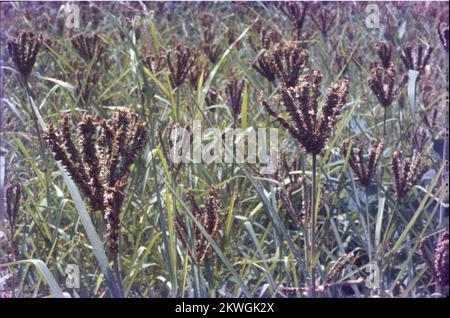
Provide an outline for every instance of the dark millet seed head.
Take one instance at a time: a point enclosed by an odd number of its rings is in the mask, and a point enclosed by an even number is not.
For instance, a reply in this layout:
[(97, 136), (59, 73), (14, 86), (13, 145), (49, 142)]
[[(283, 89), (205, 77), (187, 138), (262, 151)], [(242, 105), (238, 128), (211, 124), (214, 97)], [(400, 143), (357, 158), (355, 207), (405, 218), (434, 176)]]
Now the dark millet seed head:
[(103, 120), (97, 120), (93, 116), (85, 114), (77, 125), (78, 141), (78, 148), (73, 142), (69, 128), (69, 118), (66, 114), (61, 121), (61, 127), (58, 131), (51, 125), (44, 131), (43, 136), (47, 143), (48, 147), (55, 155), (55, 160), (60, 161), (75, 183), (89, 200), (92, 209), (101, 211), (106, 224), (111, 254), (115, 257), (118, 251), (117, 246), (119, 231), (119, 213), (125, 197), (124, 191), (126, 187), (129, 168), (144, 147), (148, 135), (145, 122), (139, 120), (137, 114), (125, 109), (121, 109), (114, 112), (110, 125)]
[(324, 37), (325, 37), (330, 30), (336, 17), (337, 13), (335, 10), (331, 10), (327, 8), (323, 7), (322, 6), (314, 15), (310, 15), (313, 22), (320, 31)]
[(449, 235), (448, 230), (440, 232), (437, 242), (435, 250), (434, 262), (430, 256), (427, 252), (426, 246), (427, 238), (422, 238), (419, 245), (419, 249), (420, 255), (423, 260), (426, 264), (435, 278), (438, 285), (444, 288), (448, 287), (449, 281), (449, 277), (448, 273), (449, 267)]
[(437, 277), (437, 273), (436, 273), (434, 265), (432, 260), (427, 252), (426, 244), (428, 240), (425, 236), (424, 238), (421, 239), (419, 245), (419, 252), (420, 256), (422, 259), (426, 264), (428, 266), (434, 277)]
[(330, 284), (336, 276), (342, 272), (345, 267), (351, 263), (352, 263), (356, 256), (353, 252), (352, 252), (348, 254), (344, 254), (338, 258), (338, 259), (333, 265), (330, 269), (324, 281), (324, 286), (326, 286)]
[(202, 46), (203, 50), (206, 54), (211, 62), (211, 63), (215, 64), (217, 63), (222, 52), (222, 47), (219, 45), (214, 43), (215, 33), (214, 35), (214, 30), (212, 26), (208, 26), (203, 29), (203, 44)]
[[(271, 46), (281, 41), (281, 37), (280, 33), (276, 31), (269, 27), (261, 27), (260, 29), (255, 32), (257, 32), (257, 36), (259, 36), (258, 42), (256, 44), (255, 41), (254, 36), (250, 36), (248, 40), (249, 40), (250, 44), (254, 51), (258, 52), (262, 50), (267, 50), (271, 48)], [(255, 28), (257, 25), (259, 24), (255, 24)]]
[(166, 65), (166, 53), (163, 49), (158, 53), (149, 53), (142, 57), (142, 60), (144, 65), (152, 74), (156, 74), (163, 70)]
[(322, 78), (320, 71), (314, 71), (313, 73), (302, 76), (295, 87), (288, 87), (282, 84), (281, 89), (281, 103), (287, 111), (289, 115), (289, 119), (285, 119), (278, 110), (273, 110), (265, 99), (262, 91), (259, 99), (261, 104), (271, 116), (279, 122), (303, 147), (305, 151), (313, 155), (319, 154), (324, 147), (329, 137), (330, 132), (336, 123), (341, 110), (345, 104), (345, 100), (348, 90), (348, 80), (343, 80), (333, 84), (327, 89), (321, 113), (319, 117), (318, 110), (318, 100), (320, 93), (320, 85)]
[(258, 57), (254, 64), (251, 66), (259, 73), (269, 81), (272, 82), (276, 80), (275, 74), (272, 69), (271, 64), (270, 56), (269, 52), (262, 52)]
[(96, 57), (96, 61), (104, 62), (106, 53), (106, 48), (105, 44), (98, 34), (95, 33), (90, 35), (82, 34), (78, 34), (71, 37), (71, 43), (81, 56), (81, 57), (89, 62)]
[(448, 24), (444, 22), (440, 22), (437, 27), (437, 30), (439, 38), (442, 44), (442, 45), (447, 52), (449, 52), (449, 28)]
[(299, 155), (295, 156), (291, 162), (288, 162), (285, 151), (280, 149), (277, 168), (273, 174), (273, 178), (278, 181), (282, 185), (286, 177), (288, 177), (290, 181), (290, 184), (295, 184), (301, 179), (300, 175), (296, 174), (289, 174), (290, 171), (300, 171), (299, 159)]
[(75, 60), (70, 60), (70, 64), (74, 70), (75, 84), (75, 95), (77, 99), (79, 98), (81, 105), (86, 108), (89, 106), (89, 102), (95, 88), (100, 78), (99, 74), (94, 67), (90, 68), (84, 63), (80, 63), (79, 61)]
[(296, 36), (299, 38), (302, 29), (305, 21), (308, 4), (307, 3), (293, 2), (285, 2), (280, 7), (281, 10), (286, 16), (293, 25)]
[(392, 156), (392, 169), (394, 177), (395, 187), (397, 198), (401, 199), (406, 196), (409, 191), (417, 184), (425, 171), (425, 169), (419, 172), (419, 167), (421, 159), (421, 156), (419, 152), (415, 152), (411, 160), (403, 158), (402, 151), (395, 151)]
[[(215, 88), (209, 88), (207, 95), (205, 100), (208, 106), (216, 105), (219, 104), (223, 103), (223, 100), (221, 96), (221, 92), (219, 89)], [(209, 110), (213, 111), (216, 109), (212, 108)]]
[(20, 183), (15, 183), (13, 184), (9, 184), (5, 186), (6, 208), (6, 215), (10, 228), (12, 229), (15, 227), (19, 209), (19, 205), (21, 196), (22, 189)]
[(229, 105), (230, 106), (234, 121), (236, 121), (241, 112), (242, 99), (242, 95), (245, 85), (245, 84), (244, 80), (240, 81), (240, 82), (236, 80), (232, 80), (225, 86), (225, 91), (228, 97)]
[[(236, 30), (234, 28), (230, 27), (227, 32), (227, 38), (229, 47), (230, 46), (237, 40), (236, 34)], [(240, 40), (235, 44), (235, 48), (239, 51), (242, 45), (242, 40)]]
[(407, 81), (408, 77), (406, 75), (401, 78), (397, 81), (395, 70), (392, 64), (388, 69), (381, 67), (377, 66), (371, 69), (371, 74), (368, 80), (368, 84), (371, 89), (377, 98), (382, 107), (386, 108), (389, 107), (399, 94), (400, 91), (403, 87)]
[(174, 179), (176, 179), (181, 168), (183, 164), (183, 161), (176, 163), (173, 160), (175, 154), (173, 153), (177, 148), (174, 146), (177, 141), (178, 143), (181, 137), (181, 140), (186, 140), (187, 137), (189, 142), (192, 142), (192, 132), (189, 126), (190, 125), (186, 125), (183, 130), (180, 129), (181, 127), (179, 123), (173, 123), (169, 122), (166, 127), (166, 137), (163, 136), (163, 130), (158, 128), (158, 136), (163, 154), (169, 166), (169, 170), (170, 170), (172, 174)]
[(306, 177), (302, 176), (294, 183), (299, 185), (300, 189), (300, 195), (302, 204), (300, 208), (295, 207), (294, 202), (292, 195), (294, 184), (290, 185), (290, 187), (286, 190), (281, 190), (281, 198), (287, 211), (295, 222), (298, 228), (308, 229), (311, 225), (311, 216), (313, 211), (312, 194), (312, 185), (308, 181)]
[(197, 58), (197, 54), (195, 49), (179, 44), (172, 50), (167, 53), (167, 64), (170, 72), (169, 76), (172, 87), (175, 88), (181, 86), (185, 81), (189, 71), (194, 64)]
[(200, 20), (202, 26), (205, 27), (211, 26), (214, 22), (214, 15), (211, 13), (204, 11), (202, 11), (197, 14), (196, 18)]
[(374, 51), (376, 52), (380, 60), (383, 67), (383, 68), (388, 69), (391, 65), (392, 51), (392, 47), (389, 43), (385, 42), (376, 42), (373, 46)]
[(408, 43), (401, 49), (401, 58), (407, 69), (412, 70), (420, 71), (424, 69), (427, 64), (433, 50), (433, 48), (429, 46), (425, 48), (419, 44), (413, 45), (412, 43)]
[(189, 81), (193, 89), (197, 89), (199, 83), (200, 77), (203, 72), (203, 83), (206, 83), (205, 82), (208, 77), (210, 72), (208, 66), (208, 62), (205, 60), (201, 61), (197, 61), (191, 68), (188, 73)]
[(425, 125), (430, 129), (432, 129), (436, 127), (436, 122), (438, 115), (439, 110), (438, 107), (433, 107), (433, 108), (430, 115), (428, 111), (426, 113), (422, 114), (421, 114), (423, 118)]
[(311, 227), (311, 217), (313, 213), (313, 208), (315, 203), (312, 202), (312, 186), (305, 177), (301, 177), (299, 181), (301, 185), (302, 208), (302, 210), (297, 215), (297, 222), (302, 225), (305, 230)]
[(420, 127), (413, 137), (413, 141), (416, 148), (420, 153), (424, 148), (428, 139), (428, 135), (427, 130), (424, 129)]
[(236, 38), (236, 31), (235, 29), (230, 27), (227, 32), (227, 35), (228, 45), (230, 45), (235, 42)]
[(302, 48), (301, 47), (298, 42), (292, 42), (292, 41), (286, 44), (282, 43), (277, 43), (270, 52), (269, 59), (271, 69), (281, 83), (288, 87), (292, 87), (296, 85), (300, 75), (308, 62), (309, 55), (308, 51)]
[(212, 64), (216, 64), (219, 60), (220, 57), (222, 53), (222, 48), (220, 45), (211, 43), (207, 43), (203, 44), (203, 51), (205, 52)]
[(118, 243), (119, 239), (120, 231), (120, 211), (122, 206), (125, 199), (125, 195), (124, 191), (126, 187), (127, 183), (125, 179), (120, 179), (115, 185), (106, 189), (104, 193), (104, 200), (103, 204), (105, 208), (104, 213), (104, 218), (106, 225), (106, 230), (108, 238), (109, 243), (109, 247), (111, 254), (114, 258), (118, 255), (119, 247)]
[[(218, 242), (220, 230), (222, 226), (222, 219), (219, 212), (219, 202), (217, 190), (213, 188), (209, 191), (204, 200), (203, 205), (199, 206), (196, 201), (192, 192), (188, 191), (186, 195), (190, 203), (192, 213), (197, 220), (214, 241)], [(204, 236), (196, 224), (193, 224), (195, 241), (195, 249), (192, 256), (195, 263), (200, 265), (204, 264), (206, 258), (210, 256), (212, 251), (212, 247), (208, 240)], [(189, 246), (187, 240), (183, 240), (183, 231), (186, 227), (182, 221), (176, 223), (177, 225), (177, 233), (182, 238), (182, 242), (189, 251)]]
[(448, 275), (449, 267), (449, 234), (447, 230), (440, 233), (438, 240), (438, 242), (435, 253), (435, 259), (434, 264), (437, 276), (438, 282), (442, 287), (446, 287), (449, 283), (449, 273)]
[(214, 30), (214, 28), (210, 25), (203, 27), (203, 43), (212, 43), (215, 37)]
[(8, 49), (9, 54), (22, 77), (26, 80), (30, 74), (35, 63), (37, 55), (41, 47), (44, 40), (43, 34), (36, 34), (31, 31), (21, 31), (17, 37), (13, 37), (9, 39), (7, 43)]
[(382, 152), (384, 148), (384, 140), (382, 139), (379, 143), (372, 139), (369, 151), (369, 157), (367, 161), (367, 165), (365, 165), (363, 152), (364, 154), (365, 142), (362, 138), (357, 146), (353, 146), (353, 141), (351, 140), (343, 144), (342, 152), (345, 157), (349, 146), (352, 146), (350, 151), (350, 155), (349, 160), (350, 166), (359, 179), (359, 181), (364, 187), (368, 187), (372, 180), (374, 174), (376, 170), (376, 166), (380, 158)]

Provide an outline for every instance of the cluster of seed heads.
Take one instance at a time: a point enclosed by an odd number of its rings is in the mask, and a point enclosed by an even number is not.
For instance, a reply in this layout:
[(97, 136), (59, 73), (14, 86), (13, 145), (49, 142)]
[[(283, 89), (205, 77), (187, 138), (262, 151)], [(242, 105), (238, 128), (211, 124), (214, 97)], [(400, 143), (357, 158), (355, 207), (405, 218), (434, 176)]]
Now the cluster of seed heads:
[(221, 45), (214, 43), (214, 30), (212, 26), (208, 26), (203, 29), (203, 47), (202, 45), (203, 50), (206, 54), (211, 62), (211, 63), (215, 64), (218, 62), (219, 58), (222, 53), (222, 49)]
[(430, 113), (421, 114), (425, 124), (428, 128), (432, 129), (436, 127), (436, 122), (438, 115), (438, 108), (436, 107), (434, 107)]
[(448, 229), (440, 233), (436, 247), (434, 261), (432, 261), (426, 250), (426, 245), (427, 239), (423, 238), (420, 242), (419, 248), (420, 254), (422, 258), (427, 265), (431, 271), (437, 282), (441, 287), (448, 287), (449, 281), (449, 277), (448, 273), (449, 269), (449, 236)]
[(341, 255), (338, 259), (332, 266), (328, 272), (325, 278), (324, 283), (325, 286), (329, 285), (345, 268), (348, 265), (352, 263), (356, 256), (356, 254), (352, 252), (350, 253)]
[(300, 39), (300, 35), (305, 21), (308, 3), (290, 2), (285, 2), (280, 7), (281, 11), (285, 14), (294, 27), (294, 33), (297, 39)]
[(86, 108), (88, 107), (95, 87), (99, 81), (100, 77), (98, 73), (94, 67), (90, 68), (85, 63), (81, 63), (77, 60), (71, 60), (69, 63), (74, 70), (75, 84), (75, 95), (80, 101), (82, 105)]
[(158, 53), (148, 53), (141, 57), (144, 65), (152, 74), (156, 74), (163, 70), (166, 65), (166, 53), (163, 49)]
[(384, 69), (388, 69), (391, 67), (392, 63), (391, 61), (393, 48), (392, 47), (389, 43), (385, 42), (376, 42), (373, 46), (373, 48), (381, 62), (381, 64)]
[[(272, 82), (275, 80), (275, 75), (270, 64), (270, 55), (268, 51), (274, 44), (279, 43), (281, 39), (280, 34), (276, 31), (268, 27), (266, 28), (261, 27), (260, 23), (255, 23), (255, 28), (259, 36), (259, 41), (256, 45), (252, 37), (249, 38), (250, 44), (257, 53), (258, 51), (258, 56), (252, 67), (269, 81)], [(256, 28), (257, 25), (260, 28)]]
[(339, 48), (335, 47), (334, 52), (335, 50), (335, 65), (337, 69), (337, 71), (343, 74), (347, 73), (349, 66), (352, 61), (359, 67), (363, 64), (362, 59), (360, 55), (355, 52), (357, 52), (354, 46), (355, 45), (353, 42), (349, 42), (348, 46), (346, 49), (345, 47)]
[(424, 69), (427, 64), (433, 50), (433, 48), (429, 46), (425, 48), (418, 44), (414, 45), (408, 42), (401, 50), (401, 58), (403, 62), (407, 69), (412, 70), (420, 71)]
[(269, 56), (269, 62), (270, 68), (281, 83), (288, 87), (292, 87), (296, 85), (300, 75), (302, 73), (308, 62), (309, 55), (308, 51), (302, 48), (301, 47), (298, 42), (293, 42), (291, 41), (286, 44), (282, 43), (277, 43), (271, 50)]
[[(236, 35), (236, 31), (235, 29), (230, 27), (227, 32), (228, 45), (230, 46), (234, 43), (235, 43), (237, 39)], [(240, 40), (235, 44), (235, 48), (239, 51), (242, 45), (242, 41)]]
[(158, 130), (158, 136), (163, 154), (168, 164), (170, 172), (171, 172), (174, 179), (176, 179), (181, 168), (183, 164), (183, 161), (175, 163), (172, 159), (176, 154), (170, 152), (176, 151), (175, 143), (176, 143), (181, 139), (187, 142), (192, 142), (192, 132), (188, 124), (182, 130), (179, 123), (169, 123), (166, 127), (166, 131), (168, 138), (165, 138), (163, 134), (163, 130), (161, 129)]
[(353, 141), (351, 140), (343, 144), (343, 153), (345, 157), (350, 146), (351, 147), (350, 151), (349, 162), (352, 169), (359, 179), (359, 181), (364, 187), (368, 187), (371, 182), (376, 169), (377, 164), (380, 158), (382, 152), (384, 148), (384, 140), (377, 142), (374, 140), (372, 140), (369, 150), (369, 157), (367, 161), (367, 165), (365, 165), (364, 152), (365, 140), (361, 138), (360, 143), (353, 147)]
[(293, 188), (294, 184), (290, 185), (287, 190), (281, 190), (281, 199), (285, 206), (286, 210), (294, 221), (298, 228), (308, 229), (311, 225), (311, 216), (313, 212), (314, 203), (312, 201), (312, 187), (305, 177), (301, 176), (295, 183), (300, 185), (300, 194), (302, 205), (300, 209), (294, 205), (295, 200), (293, 198)]
[(406, 196), (409, 191), (418, 183), (426, 169), (419, 171), (421, 156), (419, 152), (415, 152), (411, 160), (403, 158), (403, 155), (401, 151), (394, 151), (392, 158), (392, 169), (394, 176), (395, 188), (397, 197), (400, 199)]
[[(187, 194), (187, 197), (190, 203), (192, 214), (213, 240), (217, 243), (219, 238), (220, 233), (219, 233), (222, 226), (222, 219), (219, 210), (219, 202), (217, 190), (211, 189), (204, 200), (204, 204), (199, 206), (196, 201), (192, 192), (190, 190)], [(181, 215), (177, 214), (176, 219), (176, 225), (177, 233), (181, 241), (190, 254), (196, 264), (202, 265), (212, 252), (212, 246), (202, 233), (199, 228), (195, 223), (193, 224), (195, 241), (193, 249), (188, 239), (188, 230), (186, 224), (182, 219)]]
[(447, 52), (449, 51), (449, 27), (447, 23), (443, 22), (442, 22), (438, 24), (437, 28), (437, 32), (442, 45)]
[(363, 57), (360, 55), (355, 42), (350, 42), (347, 49), (343, 48), (342, 53), (337, 52), (338, 65), (338, 69), (344, 73), (346, 73), (350, 64), (350, 62), (352, 62), (361, 70), (364, 63), (363, 61)]
[(197, 14), (197, 19), (199, 19), (201, 23), (202, 26), (205, 27), (211, 26), (214, 22), (214, 15), (210, 13), (205, 11), (202, 11)]
[(424, 128), (419, 128), (417, 132), (414, 134), (413, 139), (413, 144), (419, 152), (423, 150), (427, 141), (428, 141), (428, 135), (427, 130), (423, 129)]
[(270, 62), (270, 53), (266, 51), (263, 51), (262, 53), (258, 55), (257, 59), (252, 65), (253, 68), (260, 74), (269, 81), (271, 82), (275, 81), (276, 78), (274, 73), (272, 70)]
[(104, 42), (97, 33), (89, 35), (80, 33), (71, 37), (71, 42), (73, 46), (77, 51), (83, 59), (84, 59), (89, 63), (95, 59), (95, 63), (99, 62), (104, 64), (106, 61), (106, 46)]
[[(345, 267), (353, 263), (357, 256), (354, 252), (349, 253), (344, 253), (335, 261), (325, 277), (325, 278), (322, 284), (317, 280), (315, 284), (315, 289), (318, 293), (322, 294), (328, 289), (334, 285), (333, 280), (341, 273), (342, 273)], [(310, 291), (311, 287), (284, 287), (280, 288), (285, 292), (290, 293), (302, 292), (304, 295), (308, 295)], [(358, 280), (352, 282), (348, 281), (347, 284), (356, 283), (360, 283), (364, 281)]]
[(20, 183), (15, 183), (13, 184), (9, 184), (5, 187), (6, 215), (8, 223), (10, 227), (12, 233), (16, 223), (18, 215), (20, 204), (19, 206), (22, 191)]
[(326, 36), (330, 30), (333, 25), (334, 22), (337, 14), (337, 12), (324, 7), (322, 7), (315, 13), (317, 14), (311, 15), (311, 17), (312, 21), (322, 34), (324, 36)]
[(231, 80), (225, 87), (225, 91), (228, 97), (228, 100), (234, 122), (236, 122), (241, 112), (242, 101), (243, 95), (243, 91), (245, 86), (245, 82), (244, 80), (240, 81), (235, 80)]
[(176, 88), (182, 85), (185, 81), (188, 75), (189, 71), (194, 64), (197, 58), (196, 50), (180, 44), (177, 44), (175, 48), (167, 53), (167, 65), (170, 72), (169, 76), (172, 87)]
[[(221, 104), (223, 103), (223, 99), (221, 95), (221, 91), (219, 89), (215, 88), (209, 88), (208, 92), (205, 99), (207, 105), (210, 106), (214, 105)], [(216, 109), (214, 108), (210, 108), (211, 111), (213, 111)]]
[(342, 80), (331, 85), (326, 92), (321, 113), (319, 117), (318, 110), (318, 99), (320, 95), (320, 85), (323, 77), (319, 71), (315, 71), (312, 73), (301, 76), (296, 86), (290, 87), (283, 83), (281, 85), (281, 103), (287, 111), (289, 115), (289, 119), (285, 119), (278, 110), (274, 110), (264, 98), (264, 93), (260, 94), (260, 103), (272, 117), (278, 121), (303, 147), (307, 153), (314, 155), (319, 154), (324, 147), (342, 109), (345, 104), (345, 100), (348, 90), (348, 80)]
[(254, 28), (258, 37), (256, 40), (254, 35), (249, 37), (249, 42), (254, 51), (258, 52), (262, 50), (267, 50), (271, 48), (271, 46), (281, 41), (281, 36), (279, 32), (270, 27), (262, 27), (260, 23), (255, 23)]
[(85, 115), (77, 125), (78, 139), (78, 148), (72, 138), (69, 126), (69, 117), (67, 113), (62, 119), (58, 130), (53, 125), (49, 125), (43, 136), (47, 143), (48, 147), (55, 155), (55, 159), (61, 163), (79, 188), (89, 200), (92, 209), (101, 211), (106, 224), (111, 254), (115, 257), (118, 252), (118, 241), (120, 225), (120, 211), (125, 198), (124, 191), (126, 187), (129, 168), (144, 146), (147, 138), (147, 129), (145, 123), (138, 119), (138, 115), (126, 109), (115, 111), (109, 124), (104, 120), (98, 120), (90, 115)]
[(407, 75), (402, 76), (398, 81), (395, 70), (392, 64), (387, 69), (377, 66), (371, 69), (371, 73), (368, 82), (370, 88), (373, 92), (377, 98), (382, 107), (386, 108), (390, 106), (397, 97), (403, 87), (406, 83), (408, 79)]
[(277, 169), (276, 170), (273, 175), (274, 179), (281, 183), (284, 183), (285, 178), (288, 177), (290, 182), (290, 184), (295, 184), (298, 180), (298, 178), (296, 174), (291, 174), (288, 172), (293, 171), (298, 171), (301, 169), (300, 166), (300, 160), (299, 156), (295, 156), (293, 160), (289, 163), (286, 157), (286, 155), (285, 151), (281, 150), (280, 150)]
[[(312, 186), (304, 175), (294, 174), (288, 172), (300, 170), (300, 156), (296, 156), (290, 163), (286, 160), (286, 155), (284, 151), (280, 151), (277, 168), (273, 175), (275, 180), (277, 180), (280, 184), (280, 189), (278, 195), (286, 210), (295, 223), (298, 228), (308, 229), (311, 225), (311, 216), (313, 211), (312, 194)], [(301, 206), (297, 206), (294, 194), (298, 189)], [(289, 180), (289, 184), (285, 189), (283, 186), (287, 176)]]
[(21, 31), (17, 37), (13, 37), (9, 39), (7, 43), (8, 49), (9, 54), (22, 77), (26, 80), (30, 74), (36, 61), (37, 55), (44, 41), (44, 34), (36, 34), (31, 31)]
[(202, 62), (195, 63), (190, 69), (188, 74), (190, 83), (192, 87), (192, 88), (197, 89), (198, 87), (199, 81), (201, 76), (203, 76), (203, 83), (204, 83), (209, 75), (209, 70), (207, 61), (200, 61)]

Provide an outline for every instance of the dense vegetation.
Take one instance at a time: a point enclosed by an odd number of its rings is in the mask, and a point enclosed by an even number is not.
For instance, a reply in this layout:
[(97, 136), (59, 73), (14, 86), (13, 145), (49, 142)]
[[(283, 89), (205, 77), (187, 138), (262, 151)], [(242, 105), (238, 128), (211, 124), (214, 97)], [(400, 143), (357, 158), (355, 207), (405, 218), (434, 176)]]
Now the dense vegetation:
[[(1, 3), (2, 77), (0, 180), (2, 200), (0, 214), (0, 297), (75, 297), (439, 297), (448, 295), (448, 4), (431, 2), (360, 3), (252, 2), (132, 2), (98, 3), (94, 2), (66, 3)], [(206, 128), (240, 128), (248, 134), (260, 128), (278, 128), (278, 167), (270, 174), (261, 173), (262, 163), (176, 163), (169, 154), (175, 142), (170, 133), (184, 126), (188, 139), (196, 139), (193, 121), (200, 119), (206, 145), (214, 135)], [(79, 266), (79, 289), (67, 284), (67, 267)]]

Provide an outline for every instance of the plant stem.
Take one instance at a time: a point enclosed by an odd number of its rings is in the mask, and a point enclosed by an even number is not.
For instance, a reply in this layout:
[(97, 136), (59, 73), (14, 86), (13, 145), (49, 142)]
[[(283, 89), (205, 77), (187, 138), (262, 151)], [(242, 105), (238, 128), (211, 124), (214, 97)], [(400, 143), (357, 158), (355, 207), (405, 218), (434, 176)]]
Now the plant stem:
[(30, 110), (30, 114), (33, 121), (38, 139), (40, 151), (45, 167), (44, 171), (46, 192), (46, 202), (47, 206), (51, 205), (50, 200), (49, 179), (48, 172), (48, 158), (46, 149), (39, 126), (38, 118), (35, 112), (35, 110), (31, 102), (35, 100), (35, 99), (30, 90), (27, 79), (24, 79), (23, 83), (24, 83), (26, 89), (27, 99), (27, 103)]
[(372, 262), (372, 256), (373, 258), (372, 251), (372, 247), (370, 229), (370, 221), (369, 204), (369, 200), (368, 187), (365, 187), (366, 205), (365, 203), (366, 209), (366, 224), (368, 244), (367, 242), (368, 247), (369, 261), (371, 264)]
[[(446, 112), (445, 118), (446, 124), (445, 126), (444, 143), (442, 159), (444, 165), (448, 165), (449, 153), (449, 145), (448, 141), (449, 135), (449, 128), (448, 109)], [(445, 210), (444, 203), (440, 203), (439, 216), (439, 226), (442, 226), (444, 220), (445, 214)], [(445, 185), (448, 181), (448, 175), (449, 177), (448, 168), (444, 170), (443, 176), (441, 177), (442, 183), (445, 188)]]
[[(378, 189), (378, 200), (382, 199), (381, 198), (386, 196), (386, 191), (384, 191), (382, 187), (383, 185), (384, 165), (381, 165), (380, 172), (380, 181)], [(379, 268), (381, 268), (382, 264), (382, 257), (383, 253), (376, 250), (374, 253), (375, 260), (374, 261)], [(387, 108), (384, 108), (383, 129), (383, 140), (385, 139), (386, 133)], [(386, 234), (389, 231), (389, 229), (392, 220), (393, 213), (390, 215)], [(385, 236), (383, 240), (383, 244), (384, 244), (386, 236), (385, 234)], [(374, 291), (373, 288), (370, 293), (372, 295)], [(394, 210), (395, 212), (395, 207)]]
[[(444, 165), (448, 165), (449, 154), (449, 146), (448, 142), (449, 134), (449, 126), (448, 111), (447, 109), (445, 116), (445, 124), (446, 122), (445, 128), (444, 143), (442, 159)], [(438, 227), (442, 227), (444, 221), (445, 215), (445, 210), (444, 203), (448, 203), (448, 199), (447, 202), (442, 202), (440, 203), (439, 212)], [(448, 176), (449, 178), (448, 170), (448, 166), (447, 167), (444, 171), (442, 178), (441, 176), (441, 181), (444, 187), (447, 182), (448, 184)], [(440, 294), (442, 294), (442, 286), (438, 283), (436, 287), (436, 292)]]
[(312, 298), (316, 298), (315, 283), (316, 279), (315, 278), (314, 259), (315, 247), (315, 228), (316, 224), (315, 219), (316, 195), (316, 157), (315, 153), (312, 157), (312, 196), (311, 223), (309, 239), (310, 249), (310, 268), (311, 274), (310, 291), (310, 295)]
[(119, 297), (122, 298), (124, 297), (123, 290), (122, 282), (122, 278), (120, 273), (119, 260), (119, 255), (116, 255), (113, 259), (113, 270), (117, 280), (119, 292)]
[(383, 107), (384, 111), (383, 126), (383, 139), (385, 138), (386, 130), (386, 126), (387, 112), (387, 108), (385, 107)]
[(176, 247), (176, 240), (174, 232), (175, 232), (173, 221), (175, 218), (177, 211), (176, 202), (177, 204), (176, 197), (176, 193), (178, 189), (176, 181), (176, 175), (172, 173), (172, 185), (173, 190), (172, 197), (172, 216), (167, 215), (173, 220), (168, 219), (169, 239), (170, 243), (169, 247), (169, 251), (170, 267), (172, 272), (173, 280), (173, 295), (177, 294), (178, 285), (177, 276), (177, 270)]
[(180, 105), (180, 88), (179, 86), (176, 90), (176, 118), (178, 122), (180, 121), (180, 117), (179, 115), (180, 109), (179, 111)]

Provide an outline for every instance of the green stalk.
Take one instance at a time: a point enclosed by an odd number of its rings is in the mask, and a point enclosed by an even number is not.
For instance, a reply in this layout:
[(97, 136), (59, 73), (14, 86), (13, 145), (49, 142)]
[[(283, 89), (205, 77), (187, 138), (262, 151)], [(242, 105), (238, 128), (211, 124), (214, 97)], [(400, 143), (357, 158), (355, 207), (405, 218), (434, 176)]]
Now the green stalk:
[[(444, 146), (442, 158), (444, 165), (449, 162), (448, 161), (449, 152), (448, 135), (449, 120), (448, 117), (448, 108), (447, 108), (445, 116), (446, 128), (444, 138)], [(441, 202), (440, 205), (439, 212), (438, 227), (442, 227), (444, 223), (445, 213), (445, 211), (444, 202)], [(444, 187), (448, 180), (448, 168), (443, 174), (441, 178), (441, 182)], [(438, 283), (436, 287), (436, 292), (440, 294), (442, 294), (442, 286)], [(445, 203), (448, 203), (448, 199), (447, 202)]]
[[(449, 129), (448, 108), (447, 108), (445, 116), (445, 123), (446, 121), (445, 129), (443, 153), (442, 156), (442, 160), (444, 164), (448, 163), (449, 155), (448, 130)], [(445, 216), (445, 208), (443, 203), (440, 204), (439, 215), (439, 226), (440, 228), (443, 224)], [(443, 186), (445, 187), (445, 185), (448, 180), (448, 169), (443, 173), (443, 177), (441, 178)]]
[(385, 138), (386, 130), (386, 126), (387, 112), (387, 108), (385, 107), (383, 107), (384, 111), (383, 126), (383, 139)]
[(173, 295), (177, 294), (178, 287), (177, 272), (176, 244), (175, 232), (174, 225), (174, 219), (177, 212), (176, 203), (177, 205), (176, 196), (176, 192), (178, 192), (178, 188), (176, 185), (176, 177), (173, 173), (172, 180), (172, 187), (175, 191), (172, 195), (172, 216), (168, 208), (168, 218), (167, 222), (169, 238), (169, 251), (170, 269), (172, 273), (173, 279), (172, 285), (173, 291)]
[(368, 241), (367, 246), (368, 244), (369, 263), (372, 263), (372, 248), (370, 230), (370, 223), (369, 204), (369, 200), (368, 189), (369, 188), (365, 187), (366, 204), (366, 221), (367, 237)]
[(177, 87), (176, 90), (176, 118), (179, 123), (180, 120), (180, 113), (179, 115), (180, 111), (180, 87)]
[[(386, 196), (386, 192), (382, 189), (383, 181), (384, 169), (384, 165), (381, 165), (380, 174), (380, 181), (378, 189), (378, 200), (382, 199), (381, 198)], [(386, 134), (387, 107), (382, 107), (384, 108), (383, 125), (383, 133), (382, 137), (384, 141)], [(380, 251), (376, 251), (375, 255), (375, 261), (377, 266), (381, 269), (382, 267), (383, 260), (377, 256), (381, 256), (384, 254), (384, 251), (380, 252), (379, 255), (376, 254)], [(393, 216), (395, 209), (394, 210), (391, 214), (388, 221), (387, 233), (391, 224)], [(373, 295), (374, 290), (372, 288), (369, 295)], [(385, 242), (386, 236), (386, 234), (383, 240), (383, 242)], [(383, 275), (382, 271), (379, 276)], [(382, 277), (380, 277), (380, 281), (382, 281)]]
[(44, 161), (45, 168), (44, 172), (45, 176), (45, 186), (47, 206), (49, 206), (50, 202), (49, 184), (48, 171), (47, 166), (48, 168), (48, 159), (46, 149), (42, 138), (41, 131), (39, 127), (38, 119), (36, 114), (33, 109), (34, 108), (30, 105), (30, 101), (32, 98), (34, 102), (34, 99), (28, 85), (28, 80), (24, 78), (24, 84), (26, 89), (27, 99), (27, 103), (29, 107), (34, 126), (35, 126), (36, 133), (38, 137), (39, 147), (41, 155)]
[(112, 268), (113, 267), (114, 274), (116, 277), (118, 287), (119, 297), (119, 298), (123, 298), (124, 297), (122, 281), (122, 277), (120, 271), (120, 260), (119, 251), (118, 253), (115, 257), (114, 256)]
[(316, 157), (315, 153), (312, 157), (312, 198), (311, 227), (309, 230), (310, 234), (309, 237), (310, 243), (309, 241), (310, 247), (310, 269), (311, 275), (310, 273), (311, 278), (310, 287), (310, 294), (312, 298), (316, 298), (315, 283), (316, 280), (315, 275), (314, 261), (315, 245), (315, 231), (316, 221), (315, 217), (316, 213), (315, 214), (316, 200)]

